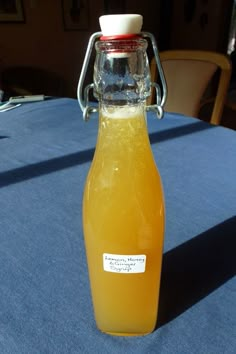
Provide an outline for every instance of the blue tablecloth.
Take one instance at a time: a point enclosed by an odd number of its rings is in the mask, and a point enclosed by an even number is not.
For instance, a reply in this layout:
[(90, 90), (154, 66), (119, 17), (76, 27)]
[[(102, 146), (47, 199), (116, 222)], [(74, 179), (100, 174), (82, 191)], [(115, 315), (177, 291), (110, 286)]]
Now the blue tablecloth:
[(83, 187), (95, 148), (98, 124), (96, 115), (87, 123), (83, 122), (77, 101), (70, 99), (55, 99), (42, 102), (27, 104), (13, 110), (0, 114), (0, 325), (0, 353), (89, 353), (110, 353), (211, 354), (236, 353), (236, 283), (235, 279), (236, 259), (236, 132), (229, 129), (213, 126), (195, 119), (167, 113), (162, 121), (158, 121), (153, 114), (148, 114), (148, 126), (153, 152), (162, 177), (166, 201), (166, 231), (158, 327), (152, 334), (142, 337), (114, 337), (98, 332), (93, 316), (82, 231), (81, 210)]

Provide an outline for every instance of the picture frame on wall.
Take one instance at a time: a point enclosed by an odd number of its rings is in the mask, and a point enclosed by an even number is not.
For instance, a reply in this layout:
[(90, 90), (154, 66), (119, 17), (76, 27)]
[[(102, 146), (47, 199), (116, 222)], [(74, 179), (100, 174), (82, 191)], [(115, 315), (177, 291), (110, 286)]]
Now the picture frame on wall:
[(88, 30), (89, 26), (89, 1), (87, 0), (62, 0), (62, 7), (63, 15), (64, 29), (69, 31), (78, 30), (76, 31), (83, 30)]
[(0, 0), (0, 23), (20, 22), (24, 22), (25, 21), (23, 7), (22, 0)]

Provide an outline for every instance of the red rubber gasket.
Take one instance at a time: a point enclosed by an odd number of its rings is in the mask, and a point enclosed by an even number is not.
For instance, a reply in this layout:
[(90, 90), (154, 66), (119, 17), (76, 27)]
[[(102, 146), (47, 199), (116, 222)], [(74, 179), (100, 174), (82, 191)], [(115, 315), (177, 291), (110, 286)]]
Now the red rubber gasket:
[(120, 35), (106, 36), (101, 36), (100, 39), (101, 41), (118, 40), (136, 39), (141, 38), (141, 36), (136, 34), (122, 34), (124, 35)]

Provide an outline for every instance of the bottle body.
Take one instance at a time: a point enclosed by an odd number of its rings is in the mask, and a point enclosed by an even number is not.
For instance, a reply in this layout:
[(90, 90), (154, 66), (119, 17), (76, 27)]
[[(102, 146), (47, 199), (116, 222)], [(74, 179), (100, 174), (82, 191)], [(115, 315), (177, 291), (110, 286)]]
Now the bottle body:
[(161, 181), (151, 150), (147, 132), (144, 105), (138, 103), (127, 106), (100, 106), (99, 128), (98, 139), (94, 158), (87, 179), (84, 192), (83, 207), (83, 218), (84, 234), (92, 296), (96, 321), (99, 329), (104, 332), (119, 335), (140, 335), (152, 332), (155, 327), (157, 314), (164, 233), (164, 202)]

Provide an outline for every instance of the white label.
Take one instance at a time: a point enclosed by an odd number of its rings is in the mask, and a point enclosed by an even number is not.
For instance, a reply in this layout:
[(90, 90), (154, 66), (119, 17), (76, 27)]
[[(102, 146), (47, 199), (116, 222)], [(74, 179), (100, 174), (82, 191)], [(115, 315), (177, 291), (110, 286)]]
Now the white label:
[(104, 271), (118, 273), (141, 273), (145, 272), (146, 262), (146, 255), (120, 255), (104, 253), (103, 256), (103, 267)]

